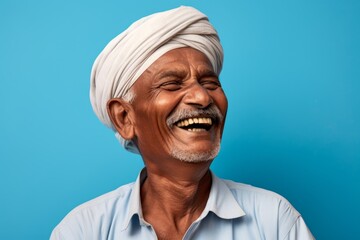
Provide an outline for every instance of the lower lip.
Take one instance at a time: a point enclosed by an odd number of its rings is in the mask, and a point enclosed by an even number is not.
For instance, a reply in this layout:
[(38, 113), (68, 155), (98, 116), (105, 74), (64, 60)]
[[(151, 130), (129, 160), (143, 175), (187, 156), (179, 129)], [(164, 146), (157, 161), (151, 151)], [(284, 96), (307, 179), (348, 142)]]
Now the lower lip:
[(204, 129), (200, 129), (190, 130), (184, 129), (176, 126), (176, 128), (177, 128), (185, 132), (192, 133), (206, 133), (210, 132), (213, 127), (212, 125), (209, 130)]
[(192, 132), (205, 132), (208, 130), (202, 129), (188, 129), (185, 131)]

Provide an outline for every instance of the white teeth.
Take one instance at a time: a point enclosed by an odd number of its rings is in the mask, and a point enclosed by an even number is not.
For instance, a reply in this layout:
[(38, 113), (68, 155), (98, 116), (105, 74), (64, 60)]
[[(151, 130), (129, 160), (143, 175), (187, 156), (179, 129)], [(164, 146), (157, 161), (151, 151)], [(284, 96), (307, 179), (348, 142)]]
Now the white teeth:
[(207, 131), (205, 129), (197, 128), (191, 128), (186, 130), (188, 130), (188, 131), (192, 132), (196, 132)]
[[(188, 126), (192, 124), (197, 124), (197, 123), (201, 124), (205, 124), (212, 125), (212, 119), (210, 118), (191, 118), (184, 120), (180, 121), (175, 125), (179, 127), (184, 127)], [(198, 128), (192, 128), (192, 130), (188, 129), (190, 131), (192, 131)]]

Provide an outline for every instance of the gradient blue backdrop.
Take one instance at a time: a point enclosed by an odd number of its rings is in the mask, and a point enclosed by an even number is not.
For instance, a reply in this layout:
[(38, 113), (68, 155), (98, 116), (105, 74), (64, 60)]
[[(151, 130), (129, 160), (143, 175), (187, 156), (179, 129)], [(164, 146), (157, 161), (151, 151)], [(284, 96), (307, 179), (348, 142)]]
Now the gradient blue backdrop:
[(302, 214), (317, 239), (355, 239), (360, 235), (359, 220), (360, 186), (360, 81), (360, 1), (342, 0), (288, 0), (190, 1), (165, 0), (117, 1), (113, 0), (83, 1), (68, 0), (48, 1), (2, 0), (0, 4), (0, 115), (0, 239), (48, 239), (52, 228), (75, 206), (126, 183), (134, 181), (143, 164), (139, 157), (121, 150), (111, 131), (102, 126), (93, 113), (88, 98), (89, 74), (93, 61), (105, 44), (138, 18), (151, 13), (183, 5), (192, 5), (207, 14), (219, 32), (225, 51), (225, 64), (221, 79), (230, 104), (221, 153), (211, 167), (219, 176), (251, 184), (278, 192), (287, 198)]

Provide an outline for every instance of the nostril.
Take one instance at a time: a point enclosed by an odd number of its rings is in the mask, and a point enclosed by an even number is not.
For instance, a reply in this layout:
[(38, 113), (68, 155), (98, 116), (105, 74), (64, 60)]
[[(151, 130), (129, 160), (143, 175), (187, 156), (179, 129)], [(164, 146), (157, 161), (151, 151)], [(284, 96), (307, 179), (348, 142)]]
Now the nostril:
[(213, 103), (213, 99), (212, 98), (208, 92), (209, 91), (199, 84), (195, 84), (197, 85), (192, 87), (186, 92), (186, 94), (184, 97), (184, 102), (190, 105), (195, 105), (199, 106), (203, 108), (207, 107)]

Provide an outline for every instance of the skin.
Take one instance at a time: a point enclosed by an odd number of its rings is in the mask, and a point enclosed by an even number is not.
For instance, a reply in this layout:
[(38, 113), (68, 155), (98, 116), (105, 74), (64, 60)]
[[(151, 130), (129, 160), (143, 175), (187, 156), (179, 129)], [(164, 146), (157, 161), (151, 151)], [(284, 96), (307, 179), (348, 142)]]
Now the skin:
[[(144, 219), (152, 225), (159, 239), (182, 239), (188, 228), (200, 215), (204, 209), (208, 198), (211, 186), (211, 176), (209, 169), (212, 159), (203, 159), (199, 162), (194, 163), (181, 161), (173, 156), (171, 151), (175, 146), (190, 153), (199, 153), (210, 150), (220, 143), (227, 109), (227, 100), (217, 76), (213, 71), (212, 65), (204, 54), (192, 48), (180, 48), (168, 52), (158, 59), (141, 75), (132, 88), (136, 96), (131, 104), (119, 99), (111, 99), (108, 103), (108, 113), (117, 131), (126, 139), (133, 139), (139, 149), (147, 170), (147, 177), (141, 187), (141, 200)], [(195, 110), (207, 108), (212, 105), (217, 106), (223, 116), (222, 120), (216, 120), (209, 131), (190, 132), (174, 125), (169, 127), (166, 123), (167, 118), (175, 111), (181, 109)]]

